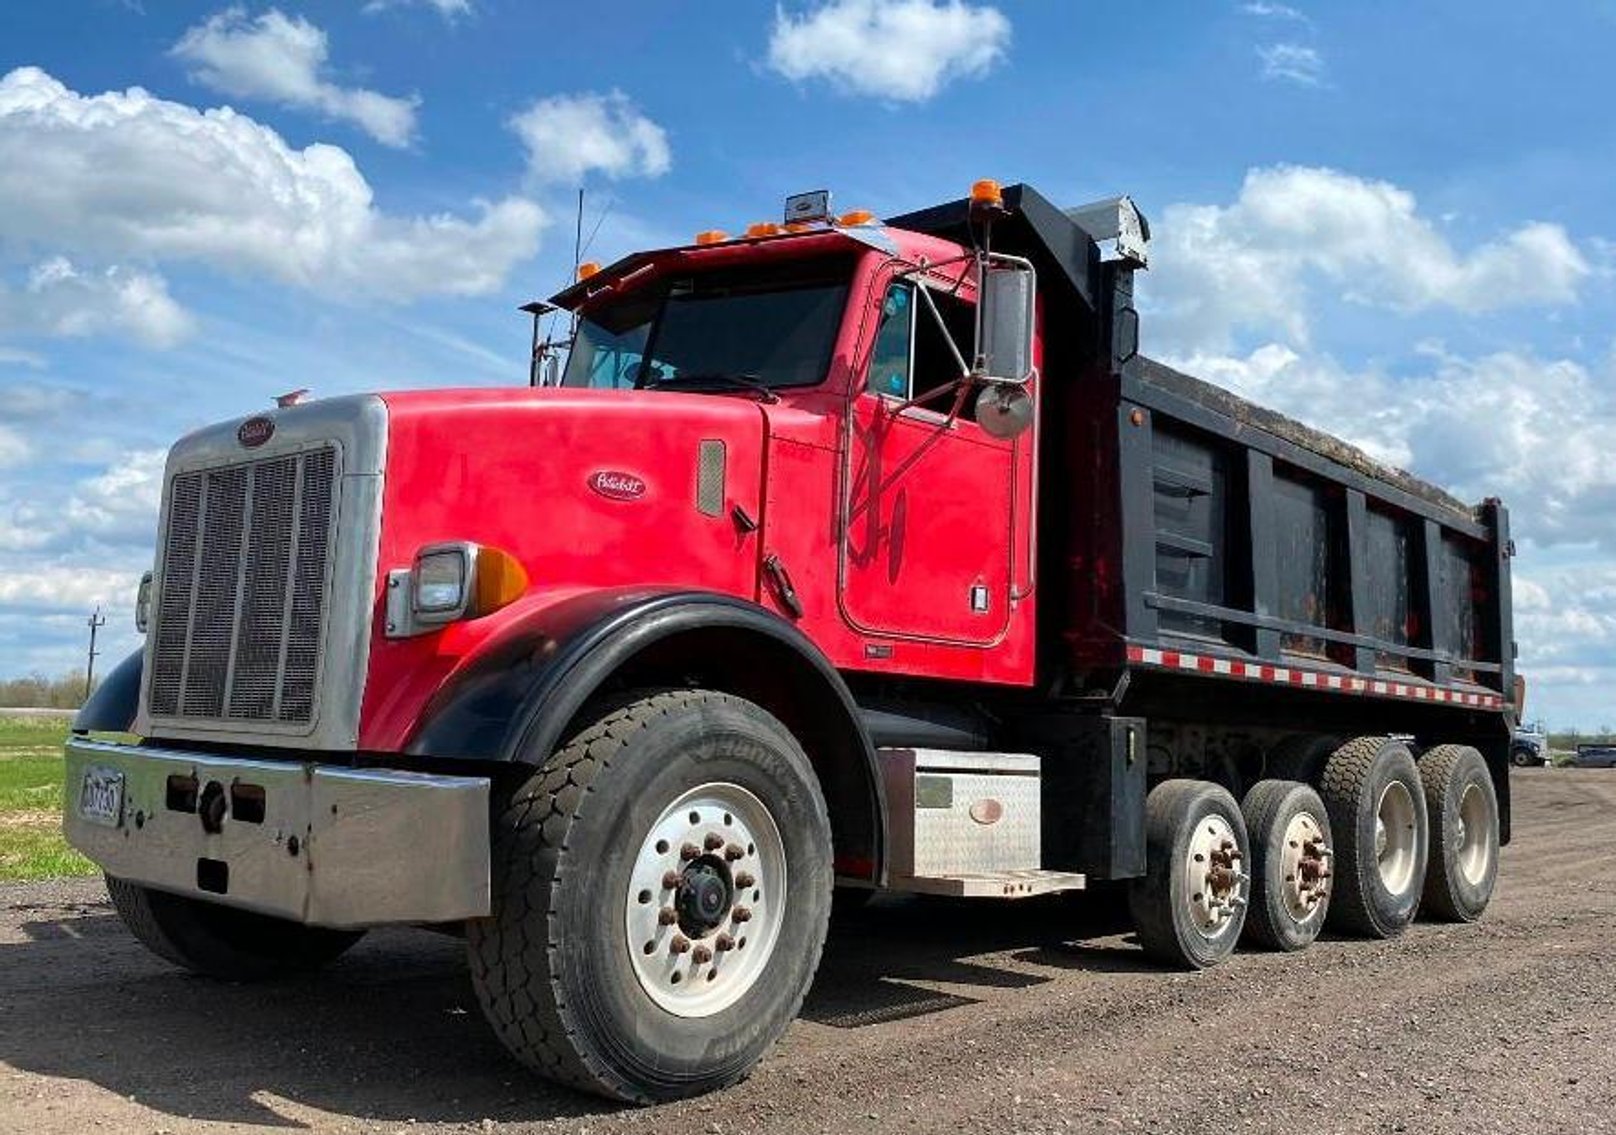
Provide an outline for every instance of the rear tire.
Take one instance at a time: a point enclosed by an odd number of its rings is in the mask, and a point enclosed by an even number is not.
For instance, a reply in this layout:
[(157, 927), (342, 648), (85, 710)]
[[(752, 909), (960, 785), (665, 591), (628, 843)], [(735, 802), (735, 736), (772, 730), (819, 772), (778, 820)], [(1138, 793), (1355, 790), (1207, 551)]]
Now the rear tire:
[(493, 915), (468, 923), (467, 940), (474, 987), (493, 1030), (517, 1059), (547, 1078), (613, 1099), (645, 1104), (700, 1094), (739, 1082), (773, 1046), (796, 1015), (813, 977), (827, 933), (833, 880), (829, 820), (816, 777), (802, 748), (780, 722), (752, 702), (708, 690), (641, 694), (602, 712), (542, 762), (495, 820)]
[(1239, 940), (1249, 898), (1249, 842), (1240, 808), (1226, 789), (1206, 781), (1168, 780), (1156, 786), (1147, 796), (1145, 823), (1147, 874), (1129, 884), (1129, 905), (1144, 952), (1159, 962), (1181, 968), (1202, 969), (1226, 960)]
[(1499, 810), (1494, 786), (1484, 758), (1472, 747), (1440, 744), (1423, 753), (1418, 763), (1430, 822), (1429, 853), (1423, 892), (1424, 909), (1446, 921), (1469, 922), (1478, 919), (1489, 903), (1496, 885), (1499, 843)]
[(1318, 788), (1327, 809), (1336, 845), (1335, 886), (1328, 915), (1329, 927), (1345, 932), (1379, 939), (1400, 934), (1412, 922), (1419, 905), (1427, 863), (1428, 820), (1423, 781), (1410, 751), (1404, 742), (1384, 737), (1362, 737), (1343, 744), (1325, 762)]
[(133, 935), (152, 952), (176, 965), (213, 978), (241, 982), (270, 980), (310, 972), (332, 961), (359, 941), (364, 932), (318, 928), (154, 889), (109, 875), (104, 879), (115, 910)]
[(1310, 786), (1294, 781), (1262, 780), (1252, 787), (1242, 806), (1251, 845), (1251, 904), (1242, 936), (1247, 943), (1270, 949), (1296, 952), (1311, 944), (1321, 931), (1328, 911), (1332, 862), (1330, 822), (1323, 801)]

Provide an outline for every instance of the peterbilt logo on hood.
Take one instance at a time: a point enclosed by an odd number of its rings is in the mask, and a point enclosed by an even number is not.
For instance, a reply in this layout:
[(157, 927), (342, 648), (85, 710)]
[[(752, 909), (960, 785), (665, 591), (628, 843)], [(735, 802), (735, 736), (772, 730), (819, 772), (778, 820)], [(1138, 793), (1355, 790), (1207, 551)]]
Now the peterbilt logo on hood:
[(275, 433), (275, 425), (272, 419), (260, 416), (245, 420), (237, 430), (238, 442), (244, 447), (255, 448), (267, 442)]
[(596, 471), (588, 480), (589, 487), (595, 492), (610, 499), (624, 501), (635, 500), (644, 495), (647, 485), (644, 479), (634, 475), (617, 471)]

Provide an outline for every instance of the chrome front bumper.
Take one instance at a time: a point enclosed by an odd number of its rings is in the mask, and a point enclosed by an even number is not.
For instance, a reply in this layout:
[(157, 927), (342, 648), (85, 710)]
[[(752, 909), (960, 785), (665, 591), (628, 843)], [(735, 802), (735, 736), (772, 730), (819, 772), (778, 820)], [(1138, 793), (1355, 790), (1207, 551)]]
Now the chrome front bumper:
[[(169, 891), (319, 926), (344, 928), (406, 922), (446, 922), (487, 915), (490, 909), (489, 779), (243, 759), (109, 743), (74, 735), (67, 743), (63, 825), (68, 842), (114, 876)], [(97, 788), (85, 799), (86, 776)]]

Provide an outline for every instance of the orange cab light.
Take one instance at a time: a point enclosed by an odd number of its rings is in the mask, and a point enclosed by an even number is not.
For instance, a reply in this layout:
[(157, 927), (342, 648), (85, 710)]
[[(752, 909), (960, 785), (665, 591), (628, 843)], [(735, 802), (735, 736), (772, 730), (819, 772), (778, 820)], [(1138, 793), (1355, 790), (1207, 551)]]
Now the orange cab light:
[(973, 204), (979, 204), (991, 206), (1002, 206), (1003, 200), (1000, 185), (995, 179), (980, 179), (973, 183), (970, 194), (970, 199)]
[(866, 225), (875, 221), (875, 214), (867, 210), (854, 210), (841, 215), (838, 220), (839, 226), (848, 227)]
[(602, 269), (599, 263), (590, 261), (579, 264), (577, 271), (577, 277), (580, 281), (590, 278), (596, 274)]
[(478, 549), (474, 605), (475, 615), (481, 616), (503, 608), (522, 596), (527, 589), (529, 580), (526, 570), (514, 556), (498, 548), (482, 546)]
[(728, 240), (728, 234), (723, 230), (707, 230), (697, 233), (695, 239), (695, 245), (702, 246), (715, 244)]
[(799, 233), (809, 231), (813, 226), (807, 222), (791, 222), (784, 225), (784, 228), (787, 233)]
[(778, 235), (781, 231), (781, 226), (771, 222), (760, 222), (749, 225), (745, 232), (746, 238), (758, 238)]

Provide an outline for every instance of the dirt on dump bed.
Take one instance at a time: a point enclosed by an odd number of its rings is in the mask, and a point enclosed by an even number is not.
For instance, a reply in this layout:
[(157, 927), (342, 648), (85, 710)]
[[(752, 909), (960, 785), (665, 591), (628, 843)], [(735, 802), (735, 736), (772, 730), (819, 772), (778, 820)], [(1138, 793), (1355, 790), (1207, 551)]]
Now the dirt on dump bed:
[(426, 932), (379, 932), (319, 977), (272, 987), (230, 987), (181, 974), (147, 954), (122, 930), (98, 882), (10, 885), (0, 891), (0, 1130), (43, 1133), (253, 1131), (660, 1132), (1423, 1132), (1616, 1132), (1616, 771), (1523, 770), (1515, 775), (1516, 841), (1503, 852), (1498, 898), (1479, 925), (1419, 924), (1395, 942), (1324, 940), (1299, 956), (1243, 952), (1221, 969), (1174, 975), (1148, 965), (1107, 897), (1010, 905), (883, 901), (837, 926), (801, 1021), (747, 1083), (713, 1097), (647, 1110), (625, 1110), (533, 1081), (508, 1060), (478, 1015), (458, 941)]

